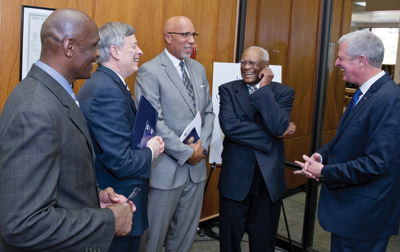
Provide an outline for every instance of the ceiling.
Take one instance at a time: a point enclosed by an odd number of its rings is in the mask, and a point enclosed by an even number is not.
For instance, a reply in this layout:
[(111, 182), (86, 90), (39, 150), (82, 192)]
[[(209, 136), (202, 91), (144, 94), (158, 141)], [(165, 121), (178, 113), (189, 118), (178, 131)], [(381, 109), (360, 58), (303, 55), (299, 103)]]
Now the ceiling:
[[(372, 0), (353, 0), (352, 25), (354, 27), (378, 27), (399, 28), (400, 20), (400, 10), (399, 6), (400, 0), (395, 0), (393, 3), (392, 0), (374, 0), (372, 3)], [(375, 6), (377, 2), (384, 3), (378, 6)]]

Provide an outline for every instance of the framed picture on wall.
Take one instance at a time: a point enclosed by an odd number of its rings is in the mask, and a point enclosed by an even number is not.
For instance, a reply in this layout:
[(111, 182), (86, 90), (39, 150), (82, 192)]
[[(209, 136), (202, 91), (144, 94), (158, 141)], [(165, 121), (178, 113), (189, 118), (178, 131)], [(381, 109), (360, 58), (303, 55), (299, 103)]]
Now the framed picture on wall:
[(55, 9), (46, 8), (31, 6), (22, 5), (21, 26), (21, 49), (20, 72), (20, 79), (22, 80), (27, 74), (32, 65), (38, 60), (40, 56), (41, 48), (40, 31), (43, 23), (46, 19)]

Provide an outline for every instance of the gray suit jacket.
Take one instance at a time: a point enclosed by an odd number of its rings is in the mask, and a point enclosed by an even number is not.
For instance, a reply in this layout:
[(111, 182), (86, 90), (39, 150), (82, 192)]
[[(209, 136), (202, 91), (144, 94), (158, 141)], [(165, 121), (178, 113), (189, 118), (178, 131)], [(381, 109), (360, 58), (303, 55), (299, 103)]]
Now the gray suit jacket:
[(179, 137), (182, 133), (187, 125), (193, 120), (198, 110), (202, 119), (202, 125), (201, 136), (202, 146), (207, 150), (211, 140), (214, 116), (207, 77), (204, 67), (198, 62), (188, 58), (186, 62), (194, 89), (196, 104), (196, 108), (193, 107), (188, 94), (181, 77), (164, 50), (163, 52), (148, 62), (141, 66), (137, 75), (135, 87), (135, 99), (137, 103), (141, 95), (145, 96), (157, 110), (159, 114), (156, 128), (157, 134), (162, 137), (165, 143), (165, 153), (161, 154), (152, 164), (150, 180), (150, 186), (161, 189), (172, 189), (184, 185), (189, 175), (194, 184), (206, 180), (206, 168), (204, 159), (196, 165), (190, 165), (186, 162), (194, 150), (189, 146), (180, 142)]
[(115, 221), (110, 209), (100, 209), (95, 174), (93, 167), (93, 156), (90, 138), (84, 118), (79, 108), (65, 90), (51, 77), (37, 66), (33, 65), (27, 77), (12, 91), (5, 105), (0, 118), (0, 233), (1, 231), (0, 251), (83, 251), (92, 249), (92, 251), (107, 251), (114, 235)]

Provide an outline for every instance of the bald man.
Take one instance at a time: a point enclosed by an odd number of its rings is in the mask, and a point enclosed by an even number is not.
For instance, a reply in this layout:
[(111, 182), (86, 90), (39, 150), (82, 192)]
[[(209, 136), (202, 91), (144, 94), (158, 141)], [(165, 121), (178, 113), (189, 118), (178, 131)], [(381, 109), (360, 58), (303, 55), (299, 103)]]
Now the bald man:
[[(142, 237), (140, 251), (161, 251), (165, 240), (165, 251), (177, 251), (181, 252), (190, 251), (198, 225), (202, 204), (206, 174), (206, 164), (205, 159), (211, 138), (214, 116), (207, 77), (204, 67), (198, 62), (190, 58), (195, 42), (196, 33), (193, 23), (186, 17), (173, 17), (168, 19), (164, 27), (165, 50), (153, 59), (145, 64), (139, 69), (135, 86), (135, 100), (139, 101), (139, 96), (144, 95), (158, 111), (157, 134), (163, 138), (165, 145), (165, 151), (152, 164), (150, 179), (148, 214), (149, 218), (149, 228)], [(193, 120), (197, 113), (201, 115), (202, 125), (199, 140), (191, 144), (183, 144), (179, 138), (186, 126)]]
[(100, 192), (97, 188), (93, 163), (93, 149), (86, 124), (71, 86), (74, 81), (81, 78), (88, 78), (99, 53), (97, 47), (99, 36), (96, 24), (83, 12), (71, 9), (61, 9), (52, 13), (44, 23), (41, 31), (42, 49), (40, 60), (33, 65), (25, 79), (20, 82), (8, 97), (0, 118), (0, 251), (107, 251), (114, 235), (125, 235), (129, 233), (132, 223), (132, 215), (135, 208), (133, 203), (125, 203), (126, 197), (116, 194), (110, 187)]

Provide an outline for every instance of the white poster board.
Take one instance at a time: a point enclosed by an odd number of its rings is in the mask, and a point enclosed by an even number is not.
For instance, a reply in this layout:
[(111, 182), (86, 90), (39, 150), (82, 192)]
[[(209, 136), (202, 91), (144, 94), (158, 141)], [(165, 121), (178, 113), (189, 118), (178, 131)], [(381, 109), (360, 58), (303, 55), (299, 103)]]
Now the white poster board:
[[(212, 140), (210, 146), (210, 150), (209, 163), (213, 163), (220, 164), (222, 163), (221, 155), (223, 147), (222, 145), (224, 136), (220, 127), (218, 116), (219, 114), (219, 102), (218, 87), (223, 84), (232, 81), (242, 79), (240, 71), (240, 63), (226, 63), (214, 62), (213, 76), (212, 89), (212, 94), (213, 110), (215, 115), (213, 132), (212, 135)], [(269, 65), (274, 75), (273, 81), (277, 82), (281, 82), (282, 76), (282, 66), (276, 65)]]

